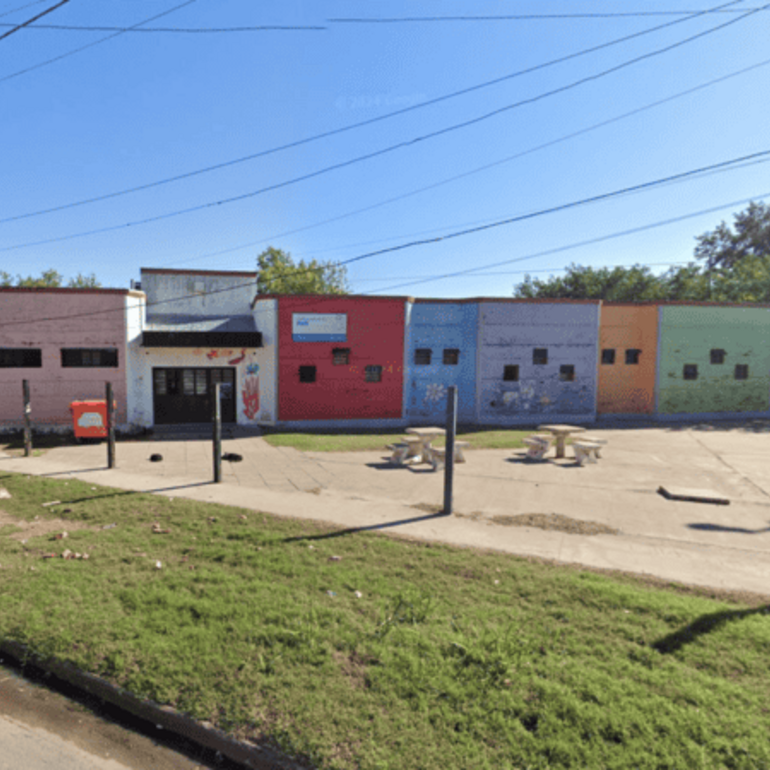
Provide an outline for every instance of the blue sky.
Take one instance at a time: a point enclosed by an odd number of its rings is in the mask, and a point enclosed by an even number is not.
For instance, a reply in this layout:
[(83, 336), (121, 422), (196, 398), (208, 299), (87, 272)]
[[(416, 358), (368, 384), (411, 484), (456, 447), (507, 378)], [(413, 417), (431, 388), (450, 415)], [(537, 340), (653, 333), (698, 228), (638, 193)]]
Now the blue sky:
[[(25, 28), (0, 42), (0, 270), (34, 275), (52, 267), (66, 276), (94, 272), (104, 286), (127, 287), (143, 267), (250, 270), (267, 245), (289, 251), (297, 259), (345, 260), (389, 247), (526, 215), (770, 149), (770, 10), (739, 18), (764, 3), (750, 0), (693, 18), (665, 12), (716, 8), (716, 1), (635, 0), (365, 0), (196, 0), (144, 26), (183, 29), (282, 26), (325, 28), (208, 33), (136, 32)], [(361, 259), (347, 268), (352, 291), (432, 297), (509, 296), (526, 271), (543, 278), (573, 262), (592, 266), (650, 264), (655, 271), (692, 259), (694, 238), (746, 206), (731, 202), (770, 198), (770, 164), (754, 163), (438, 242)], [(33, 25), (126, 28), (183, 4), (184, 0), (71, 0)], [(236, 160), (408, 108), (404, 114), (172, 183), (36, 216), (25, 216)], [(0, 24), (18, 24), (56, 4), (56, 0), (0, 0)], [(564, 247), (717, 207), (725, 208), (668, 225), (571, 249)], [(517, 77), (507, 76), (664, 24), (668, 27)], [(720, 30), (599, 77), (600, 73), (736, 19)], [(564, 18), (532, 19), (442, 20), (436, 17), (504, 16), (560, 13)], [(505, 262), (485, 272), (423, 282), (419, 279)], [(382, 150), (380, 155), (294, 183), (284, 183)], [(419, 104), (500, 78), (498, 83), (423, 107)], [(343, 19), (436, 18), (437, 20), (368, 23)], [(493, 117), (428, 138), (420, 138), (497, 111)], [(36, 65), (108, 37), (113, 37), (45, 66)], [(574, 14), (636, 13), (647, 15), (579, 18)], [(241, 195), (240, 201), (207, 206)], [(188, 214), (165, 215), (204, 205)]]

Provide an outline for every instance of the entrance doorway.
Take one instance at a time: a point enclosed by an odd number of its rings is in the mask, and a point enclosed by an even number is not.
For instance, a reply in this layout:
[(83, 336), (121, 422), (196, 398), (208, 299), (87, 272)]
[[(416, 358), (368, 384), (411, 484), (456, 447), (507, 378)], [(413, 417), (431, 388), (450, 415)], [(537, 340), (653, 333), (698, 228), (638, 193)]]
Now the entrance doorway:
[(160, 425), (187, 423), (206, 423), (212, 421), (214, 385), (220, 383), (222, 423), (232, 423), (236, 422), (235, 381), (235, 368), (153, 368), (153, 389), (154, 423)]

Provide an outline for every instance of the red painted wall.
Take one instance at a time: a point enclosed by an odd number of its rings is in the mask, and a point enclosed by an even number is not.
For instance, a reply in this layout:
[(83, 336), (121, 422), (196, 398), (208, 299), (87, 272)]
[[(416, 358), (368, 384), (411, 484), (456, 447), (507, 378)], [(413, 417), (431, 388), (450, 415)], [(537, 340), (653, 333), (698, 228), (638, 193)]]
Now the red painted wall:
[[(278, 419), (282, 421), (295, 420), (325, 420), (398, 418), (402, 416), (405, 298), (283, 296), (278, 298)], [(347, 313), (347, 342), (294, 342), (292, 338), (292, 315), (298, 313)], [(349, 365), (333, 365), (332, 360), (333, 348), (350, 348)], [(365, 382), (365, 368), (368, 364), (382, 366), (382, 382)], [(316, 366), (316, 381), (312, 383), (299, 382), (299, 366)]]

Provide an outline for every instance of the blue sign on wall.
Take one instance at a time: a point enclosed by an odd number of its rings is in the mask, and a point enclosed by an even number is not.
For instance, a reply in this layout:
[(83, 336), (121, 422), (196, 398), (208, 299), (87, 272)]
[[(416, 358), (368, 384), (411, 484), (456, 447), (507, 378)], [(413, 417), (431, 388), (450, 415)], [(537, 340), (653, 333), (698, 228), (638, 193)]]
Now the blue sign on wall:
[(347, 314), (313, 313), (292, 313), (292, 338), (294, 342), (347, 342)]

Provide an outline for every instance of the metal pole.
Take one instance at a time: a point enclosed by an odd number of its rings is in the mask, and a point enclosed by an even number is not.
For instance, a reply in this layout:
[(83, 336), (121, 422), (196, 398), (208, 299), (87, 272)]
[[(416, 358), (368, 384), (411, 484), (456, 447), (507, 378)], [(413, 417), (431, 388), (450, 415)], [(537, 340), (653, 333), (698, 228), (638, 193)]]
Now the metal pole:
[(112, 384), (108, 381), (106, 384), (106, 406), (107, 428), (108, 468), (112, 470), (115, 466), (115, 421), (114, 404)]
[(444, 497), (444, 506), (443, 513), (447, 515), (452, 514), (453, 494), (454, 452), (457, 416), (457, 404), (458, 402), (456, 386), (449, 386), (447, 394), (446, 437), (445, 462)]
[(221, 430), (221, 410), (220, 391), (221, 387), (220, 383), (215, 383), (214, 388), (213, 427), (213, 450), (214, 472), (214, 483), (221, 483), (221, 478), (222, 439)]
[(24, 456), (27, 457), (31, 456), (32, 446), (31, 415), (30, 389), (28, 380), (23, 380), (24, 423)]

